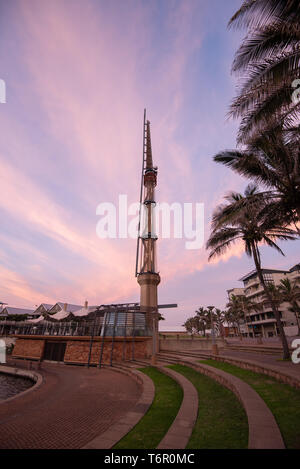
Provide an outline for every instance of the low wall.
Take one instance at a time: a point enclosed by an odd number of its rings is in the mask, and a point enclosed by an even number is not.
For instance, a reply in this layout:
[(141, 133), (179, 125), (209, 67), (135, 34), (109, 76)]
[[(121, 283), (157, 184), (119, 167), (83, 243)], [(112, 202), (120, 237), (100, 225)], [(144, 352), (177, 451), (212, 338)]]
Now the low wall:
[[(46, 341), (55, 342), (62, 342), (66, 343), (66, 348), (64, 356), (64, 363), (71, 364), (87, 364), (90, 351), (90, 336), (23, 336), (17, 336), (16, 343), (11, 357), (43, 361), (44, 352)], [(152, 338), (146, 337), (135, 337), (133, 342), (132, 337), (128, 337), (125, 342), (123, 337), (114, 337), (112, 360), (116, 361), (131, 360), (133, 356), (136, 358), (148, 358), (151, 356), (152, 344)], [(98, 365), (103, 339), (100, 337), (94, 337), (91, 351), (90, 364)], [(112, 346), (112, 337), (106, 337), (103, 342), (102, 363), (106, 364), (110, 363)]]
[(10, 375), (23, 377), (31, 379), (34, 383), (34, 385), (24, 391), (17, 394), (16, 395), (2, 401), (2, 402), (6, 403), (21, 396), (23, 396), (31, 391), (36, 389), (42, 384), (43, 380), (42, 375), (36, 372), (21, 369), (13, 367), (2, 365), (0, 365), (0, 373), (4, 373)]
[(45, 343), (45, 339), (33, 339), (29, 335), (28, 338), (17, 338), (13, 351), (12, 356), (14, 358), (24, 358), (34, 360), (42, 360)]
[[(212, 343), (211, 339), (203, 339), (179, 338), (177, 339), (160, 337), (159, 342), (159, 351), (169, 351), (192, 350), (212, 350)], [(217, 337), (216, 342), (219, 348), (223, 348), (225, 345), (223, 340)]]
[[(134, 344), (133, 346), (132, 339), (128, 338), (125, 343), (123, 338), (115, 338), (113, 346), (112, 361), (118, 361), (131, 360), (134, 352), (134, 358), (146, 358), (150, 357), (151, 349), (151, 339), (147, 338), (135, 338)], [(69, 339), (67, 345), (64, 360), (65, 363), (74, 364), (78, 364), (87, 363), (88, 361), (90, 346), (90, 339), (86, 340), (73, 340)], [(94, 365), (98, 365), (102, 344), (102, 338), (97, 338), (93, 343), (91, 351), (90, 364)], [(111, 338), (106, 338), (103, 344), (102, 359), (102, 363), (106, 364), (110, 363), (111, 358), (112, 342)]]

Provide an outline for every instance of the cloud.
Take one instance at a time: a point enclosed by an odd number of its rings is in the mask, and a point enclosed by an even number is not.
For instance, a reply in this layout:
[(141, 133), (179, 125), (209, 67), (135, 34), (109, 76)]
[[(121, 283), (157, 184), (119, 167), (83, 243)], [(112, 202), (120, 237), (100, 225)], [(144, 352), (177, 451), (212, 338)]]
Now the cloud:
[[(205, 202), (206, 221), (224, 191), (236, 187), (237, 178), (224, 169), (212, 164), (211, 157), (226, 137), (226, 146), (234, 141), (234, 128), (223, 129), (226, 94), (220, 104), (214, 90), (220, 80), (209, 82), (202, 72), (203, 43), (208, 29), (205, 14), (213, 8), (198, 1), (180, 2), (127, 2), (84, 1), (64, 1), (16, 0), (8, 30), (3, 31), (4, 41), (10, 53), (5, 53), (5, 47), (0, 45), (8, 75), (8, 102), (0, 120), (3, 138), (0, 143), (1, 198), (0, 205), (8, 235), (1, 234), (8, 251), (3, 253), (3, 281), (8, 276), (3, 292), (16, 303), (45, 301), (49, 299), (83, 303), (84, 299), (98, 303), (139, 299), (139, 290), (134, 276), (135, 240), (100, 240), (96, 235), (96, 208), (100, 202), (117, 202), (119, 194), (127, 193), (129, 203), (138, 200), (142, 151), (142, 118), (145, 105), (151, 125), (154, 163), (159, 167), (157, 197), (160, 202)], [(159, 240), (159, 265), (167, 296), (170, 284), (181, 281), (197, 284), (197, 274), (208, 266), (207, 253), (204, 248), (197, 251), (185, 251), (183, 242)], [(237, 245), (211, 265), (222, 276), (221, 263), (242, 255), (242, 247)], [(211, 50), (211, 60), (217, 62), (222, 51)], [(5, 216), (13, 221), (14, 229), (10, 229)], [(210, 94), (215, 96), (213, 101), (203, 99)], [(186, 301), (191, 303), (197, 300), (193, 297)], [(24, 229), (28, 237), (21, 237)]]

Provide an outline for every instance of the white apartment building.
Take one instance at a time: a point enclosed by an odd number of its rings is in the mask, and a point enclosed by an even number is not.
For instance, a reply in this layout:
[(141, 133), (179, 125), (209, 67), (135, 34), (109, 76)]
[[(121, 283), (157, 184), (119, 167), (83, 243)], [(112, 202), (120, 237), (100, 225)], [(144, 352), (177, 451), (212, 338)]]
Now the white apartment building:
[[(270, 337), (278, 335), (278, 331), (275, 318), (270, 305), (265, 303), (264, 306), (260, 306), (259, 310), (254, 310), (246, 316), (246, 324), (241, 324), (241, 330), (244, 335), (250, 337), (260, 336), (265, 337)], [(240, 280), (244, 283), (244, 288), (234, 288), (227, 291), (229, 299), (232, 294), (237, 295), (244, 295), (252, 301), (256, 303), (260, 303), (265, 300), (264, 291), (257, 274), (255, 270), (243, 276)], [(287, 271), (275, 269), (262, 269), (263, 275), (266, 283), (270, 284), (279, 285), (281, 279), (287, 278), (292, 282), (300, 282), (300, 264), (297, 264)], [(298, 331), (297, 320), (294, 313), (288, 311), (291, 305), (285, 302), (280, 304), (278, 308), (283, 324), (286, 335), (291, 336), (296, 335)]]

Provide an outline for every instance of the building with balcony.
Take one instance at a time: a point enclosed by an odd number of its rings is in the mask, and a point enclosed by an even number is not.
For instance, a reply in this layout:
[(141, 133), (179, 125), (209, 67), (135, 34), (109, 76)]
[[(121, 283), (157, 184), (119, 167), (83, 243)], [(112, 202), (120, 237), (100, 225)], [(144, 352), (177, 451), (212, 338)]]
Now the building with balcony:
[[(254, 270), (244, 276), (239, 280), (243, 282), (243, 288), (234, 288), (227, 290), (229, 299), (233, 295), (244, 295), (254, 303), (257, 303), (258, 307), (246, 315), (246, 322), (242, 326), (243, 335), (250, 337), (260, 336), (265, 337), (272, 337), (278, 335), (278, 331), (275, 318), (271, 306), (266, 301), (263, 288), (257, 274), (256, 270)], [(295, 282), (300, 284), (300, 262), (288, 270), (270, 269), (262, 269), (264, 279), (266, 284), (278, 286), (281, 280), (287, 278), (293, 283)], [(278, 308), (283, 324), (286, 335), (290, 336), (297, 335), (298, 330), (297, 319), (294, 313), (288, 310), (291, 306), (289, 303), (285, 302), (279, 305)]]

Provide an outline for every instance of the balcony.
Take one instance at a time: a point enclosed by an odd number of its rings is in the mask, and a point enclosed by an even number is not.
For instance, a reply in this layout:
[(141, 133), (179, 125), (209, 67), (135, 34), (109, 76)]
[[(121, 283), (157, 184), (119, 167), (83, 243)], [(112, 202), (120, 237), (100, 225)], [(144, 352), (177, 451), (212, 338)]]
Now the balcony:
[(258, 277), (259, 276), (257, 276), (252, 279), (248, 280), (244, 282), (244, 287), (253, 287), (254, 285), (258, 285), (260, 283)]

